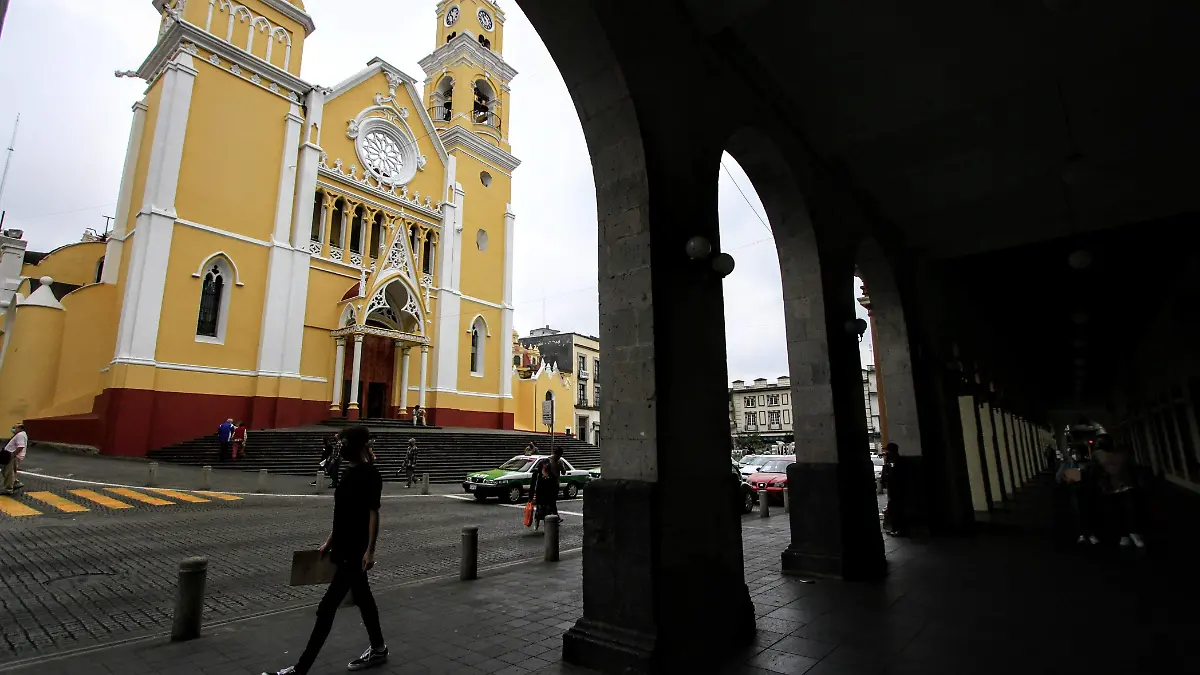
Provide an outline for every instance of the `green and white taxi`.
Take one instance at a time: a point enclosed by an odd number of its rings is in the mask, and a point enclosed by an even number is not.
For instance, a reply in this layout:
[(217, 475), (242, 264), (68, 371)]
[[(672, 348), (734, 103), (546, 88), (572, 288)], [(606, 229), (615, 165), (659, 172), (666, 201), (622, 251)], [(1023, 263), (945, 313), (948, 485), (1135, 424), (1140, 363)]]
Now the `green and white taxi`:
[[(520, 503), (528, 496), (533, 477), (533, 467), (540, 460), (550, 458), (545, 455), (521, 455), (512, 458), (496, 469), (470, 474), (462, 484), (464, 491), (473, 495), (477, 500), (482, 501), (490, 497), (498, 497), (503, 501), (514, 504)], [(560, 485), (563, 495), (567, 498), (576, 498), (589, 479), (588, 471), (576, 470), (567, 460), (563, 459), (564, 471), (560, 478)]]

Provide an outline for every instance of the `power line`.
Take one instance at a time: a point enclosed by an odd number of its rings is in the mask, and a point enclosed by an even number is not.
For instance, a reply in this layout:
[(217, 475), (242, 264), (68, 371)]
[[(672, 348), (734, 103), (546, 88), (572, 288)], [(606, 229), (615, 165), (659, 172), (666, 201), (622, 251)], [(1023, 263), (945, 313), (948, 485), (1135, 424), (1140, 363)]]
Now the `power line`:
[(721, 167), (737, 190), (756, 217), (766, 230), (773, 238), (773, 233), (770, 227), (766, 221), (758, 212), (748, 198), (746, 194), (726, 166), (722, 160)]

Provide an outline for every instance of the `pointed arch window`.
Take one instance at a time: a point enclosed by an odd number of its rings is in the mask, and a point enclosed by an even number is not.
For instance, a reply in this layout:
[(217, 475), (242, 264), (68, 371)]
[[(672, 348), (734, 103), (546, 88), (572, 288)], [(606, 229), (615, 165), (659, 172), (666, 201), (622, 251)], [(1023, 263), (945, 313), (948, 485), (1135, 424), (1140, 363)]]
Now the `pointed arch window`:
[(349, 250), (353, 253), (362, 253), (362, 242), (364, 225), (363, 206), (355, 207), (351, 221), (350, 238)]
[(421, 272), (432, 274), (436, 248), (437, 243), (433, 236), (429, 236), (425, 244), (423, 251), (423, 256), (421, 268)]
[(105, 257), (101, 256), (98, 261), (95, 268), (94, 283), (100, 283), (102, 279), (103, 275), (104, 265), (105, 261)]
[(229, 288), (232, 282), (232, 276), (226, 262), (222, 258), (217, 258), (206, 266), (202, 279), (196, 331), (197, 340), (208, 342), (223, 342), (228, 313)]
[(385, 255), (386, 251), (384, 239), (384, 220), (382, 212), (376, 212), (375, 216), (372, 223), (370, 245), (372, 249), (371, 254), (377, 258), (381, 258)]
[(344, 200), (340, 198), (335, 202), (330, 234), (330, 246), (334, 248), (344, 248), (344, 235), (346, 215), (346, 204)]
[(311, 225), (310, 228), (310, 240), (314, 242), (319, 242), (323, 241), (324, 227), (326, 211), (325, 208), (325, 195), (323, 191), (317, 190), (315, 194), (315, 200)]
[(484, 351), (487, 329), (482, 317), (477, 317), (472, 325), (471, 334), (470, 371), (472, 376), (482, 376), (484, 367)]

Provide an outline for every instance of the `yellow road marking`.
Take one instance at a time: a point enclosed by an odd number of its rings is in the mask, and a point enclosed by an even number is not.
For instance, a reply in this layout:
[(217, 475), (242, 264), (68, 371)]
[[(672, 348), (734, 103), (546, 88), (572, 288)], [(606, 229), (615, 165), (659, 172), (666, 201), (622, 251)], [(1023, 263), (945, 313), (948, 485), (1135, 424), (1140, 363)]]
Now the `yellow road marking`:
[(91, 490), (82, 489), (70, 490), (70, 492), (75, 495), (109, 508), (118, 509), (124, 509), (133, 508), (133, 505), (128, 504)]
[(174, 502), (172, 502), (154, 497), (126, 488), (111, 488), (106, 488), (107, 491), (138, 501), (152, 505), (158, 506), (167, 505), (174, 505)]
[(224, 501), (237, 501), (242, 500), (242, 497), (228, 494), (205, 491), (199, 491), (198, 494)]
[(27, 494), (31, 498), (47, 504), (61, 511), (70, 513), (85, 512), (89, 511), (89, 509), (50, 492), (32, 492)]
[(190, 494), (173, 490), (167, 489), (152, 488), (151, 491), (158, 493), (170, 498), (182, 501), (197, 503), (208, 503), (210, 500)]
[(0, 497), (0, 512), (15, 517), (39, 515), (41, 512), (9, 497)]

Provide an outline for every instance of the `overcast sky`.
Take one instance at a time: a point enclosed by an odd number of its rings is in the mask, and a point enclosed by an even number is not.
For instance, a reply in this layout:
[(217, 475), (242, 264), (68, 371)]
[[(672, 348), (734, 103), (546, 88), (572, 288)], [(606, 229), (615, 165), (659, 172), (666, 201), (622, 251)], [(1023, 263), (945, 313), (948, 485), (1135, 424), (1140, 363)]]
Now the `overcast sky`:
[[(31, 249), (44, 251), (79, 240), (85, 228), (104, 229), (104, 215), (113, 215), (131, 117), (130, 107), (143, 94), (144, 82), (113, 77), (114, 70), (135, 69), (156, 42), (159, 19), (147, 0), (11, 0), (0, 46), (0, 137), (7, 144), (17, 112), (21, 114), (21, 126), (1, 208), (7, 211), (5, 228), (23, 228)], [(549, 54), (515, 2), (502, 3), (507, 16), (504, 58), (517, 70), (508, 120), (514, 154), (523, 161), (514, 178), (513, 210), (517, 215), (514, 292), (515, 326), (522, 334), (545, 323), (560, 330), (598, 335), (596, 276), (596, 215), (594, 186), (585, 140), (569, 94)], [(736, 270), (725, 282), (729, 379), (774, 378), (787, 372), (779, 266), (762, 207), (747, 177), (728, 156), (721, 177), (719, 205), (723, 246), (737, 260)], [(423, 82), (424, 74), (416, 63), (435, 47), (434, 0), (306, 0), (306, 6), (318, 28), (306, 42), (301, 76), (309, 83), (332, 86), (363, 68), (376, 55)], [(864, 344), (864, 359), (870, 359), (869, 344)]]

